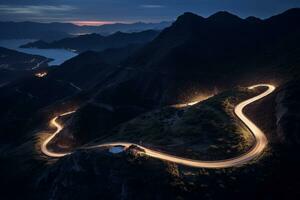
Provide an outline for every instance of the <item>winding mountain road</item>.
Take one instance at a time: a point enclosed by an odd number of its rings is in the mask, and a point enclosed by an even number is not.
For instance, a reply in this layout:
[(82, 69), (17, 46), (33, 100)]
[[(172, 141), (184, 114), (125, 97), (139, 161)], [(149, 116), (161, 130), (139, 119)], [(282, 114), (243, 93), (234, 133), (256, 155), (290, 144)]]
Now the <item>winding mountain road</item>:
[[(106, 147), (123, 146), (125, 149), (133, 145), (138, 147), (143, 150), (145, 154), (151, 157), (184, 165), (192, 167), (203, 168), (226, 168), (235, 166), (239, 166), (247, 163), (262, 154), (263, 151), (267, 145), (268, 141), (264, 133), (249, 119), (244, 115), (243, 110), (246, 106), (261, 99), (265, 97), (271, 93), (275, 90), (275, 86), (268, 84), (258, 84), (250, 87), (247, 89), (253, 89), (259, 87), (267, 87), (267, 90), (256, 96), (246, 100), (240, 103), (235, 107), (234, 111), (237, 117), (244, 123), (254, 136), (256, 142), (252, 148), (246, 153), (233, 158), (222, 160), (210, 161), (206, 161), (189, 159), (168, 154), (153, 150), (134, 143), (120, 142), (108, 143), (87, 147), (88, 149), (95, 148)], [(48, 143), (64, 128), (56, 121), (58, 117), (68, 115), (73, 113), (76, 111), (71, 111), (60, 115), (53, 118), (50, 123), (56, 127), (56, 131), (42, 143), (41, 149), (44, 154), (48, 156), (57, 158), (65, 156), (72, 153), (59, 153), (51, 152), (47, 147)]]

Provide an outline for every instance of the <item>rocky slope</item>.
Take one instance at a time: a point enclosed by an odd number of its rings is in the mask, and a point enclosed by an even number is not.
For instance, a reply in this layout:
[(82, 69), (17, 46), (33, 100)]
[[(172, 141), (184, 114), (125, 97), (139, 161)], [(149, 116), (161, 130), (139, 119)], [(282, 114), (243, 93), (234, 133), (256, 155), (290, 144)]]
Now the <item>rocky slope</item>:
[(277, 134), (281, 142), (287, 144), (287, 146), (299, 146), (300, 142), (299, 127), (299, 123), (300, 119), (299, 110), (300, 109), (299, 105), (300, 95), (299, 97), (300, 84), (300, 80), (296, 79), (288, 83), (281, 87), (276, 98), (276, 110)]

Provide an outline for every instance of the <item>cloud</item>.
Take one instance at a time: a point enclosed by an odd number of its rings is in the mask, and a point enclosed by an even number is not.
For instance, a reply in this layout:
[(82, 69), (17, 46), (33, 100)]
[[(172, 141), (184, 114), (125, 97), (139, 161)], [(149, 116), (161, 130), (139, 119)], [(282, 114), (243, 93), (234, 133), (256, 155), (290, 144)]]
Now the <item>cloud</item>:
[(43, 14), (49, 12), (65, 12), (73, 10), (77, 9), (75, 8), (77, 7), (66, 5), (61, 5), (57, 6), (49, 5), (36, 5), (18, 6), (4, 5), (0, 5), (0, 12), (10, 14), (27, 14), (36, 15)]
[(149, 9), (158, 8), (162, 8), (166, 6), (162, 5), (157, 5), (147, 4), (143, 4), (145, 5), (140, 5), (141, 8), (151, 8)]

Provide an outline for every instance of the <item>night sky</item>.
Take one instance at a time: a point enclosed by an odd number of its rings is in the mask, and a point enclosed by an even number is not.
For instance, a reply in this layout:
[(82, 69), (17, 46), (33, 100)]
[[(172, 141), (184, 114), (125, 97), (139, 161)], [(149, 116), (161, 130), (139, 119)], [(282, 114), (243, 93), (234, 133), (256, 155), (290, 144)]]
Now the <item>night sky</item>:
[(55, 21), (62, 22), (87, 21), (83, 23), (97, 24), (119, 22), (134, 22), (138, 21), (153, 22), (174, 20), (179, 15), (187, 11), (196, 13), (202, 16), (208, 16), (217, 11), (224, 10), (228, 11), (243, 17), (254, 15), (262, 18), (266, 18), (272, 15), (277, 14), (287, 9), (295, 7), (300, 7), (300, 0), (150, 0), (65, 0), (0, 0), (0, 21), (28, 21), (51, 22)]

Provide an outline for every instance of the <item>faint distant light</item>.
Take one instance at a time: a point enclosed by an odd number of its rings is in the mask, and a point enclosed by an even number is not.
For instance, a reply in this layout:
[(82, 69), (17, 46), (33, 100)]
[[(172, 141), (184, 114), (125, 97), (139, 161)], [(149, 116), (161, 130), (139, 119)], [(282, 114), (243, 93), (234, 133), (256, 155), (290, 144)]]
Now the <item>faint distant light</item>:
[(196, 97), (194, 97), (194, 100), (185, 103), (172, 105), (172, 107), (178, 108), (182, 108), (192, 106), (198, 103), (200, 103), (200, 102), (212, 97), (214, 95), (200, 95)]
[(108, 24), (113, 24), (117, 22), (109, 21), (72, 21), (70, 22), (79, 26), (98, 26)]
[(35, 74), (35, 76), (41, 78), (46, 76), (47, 74), (47, 72), (39, 72)]

